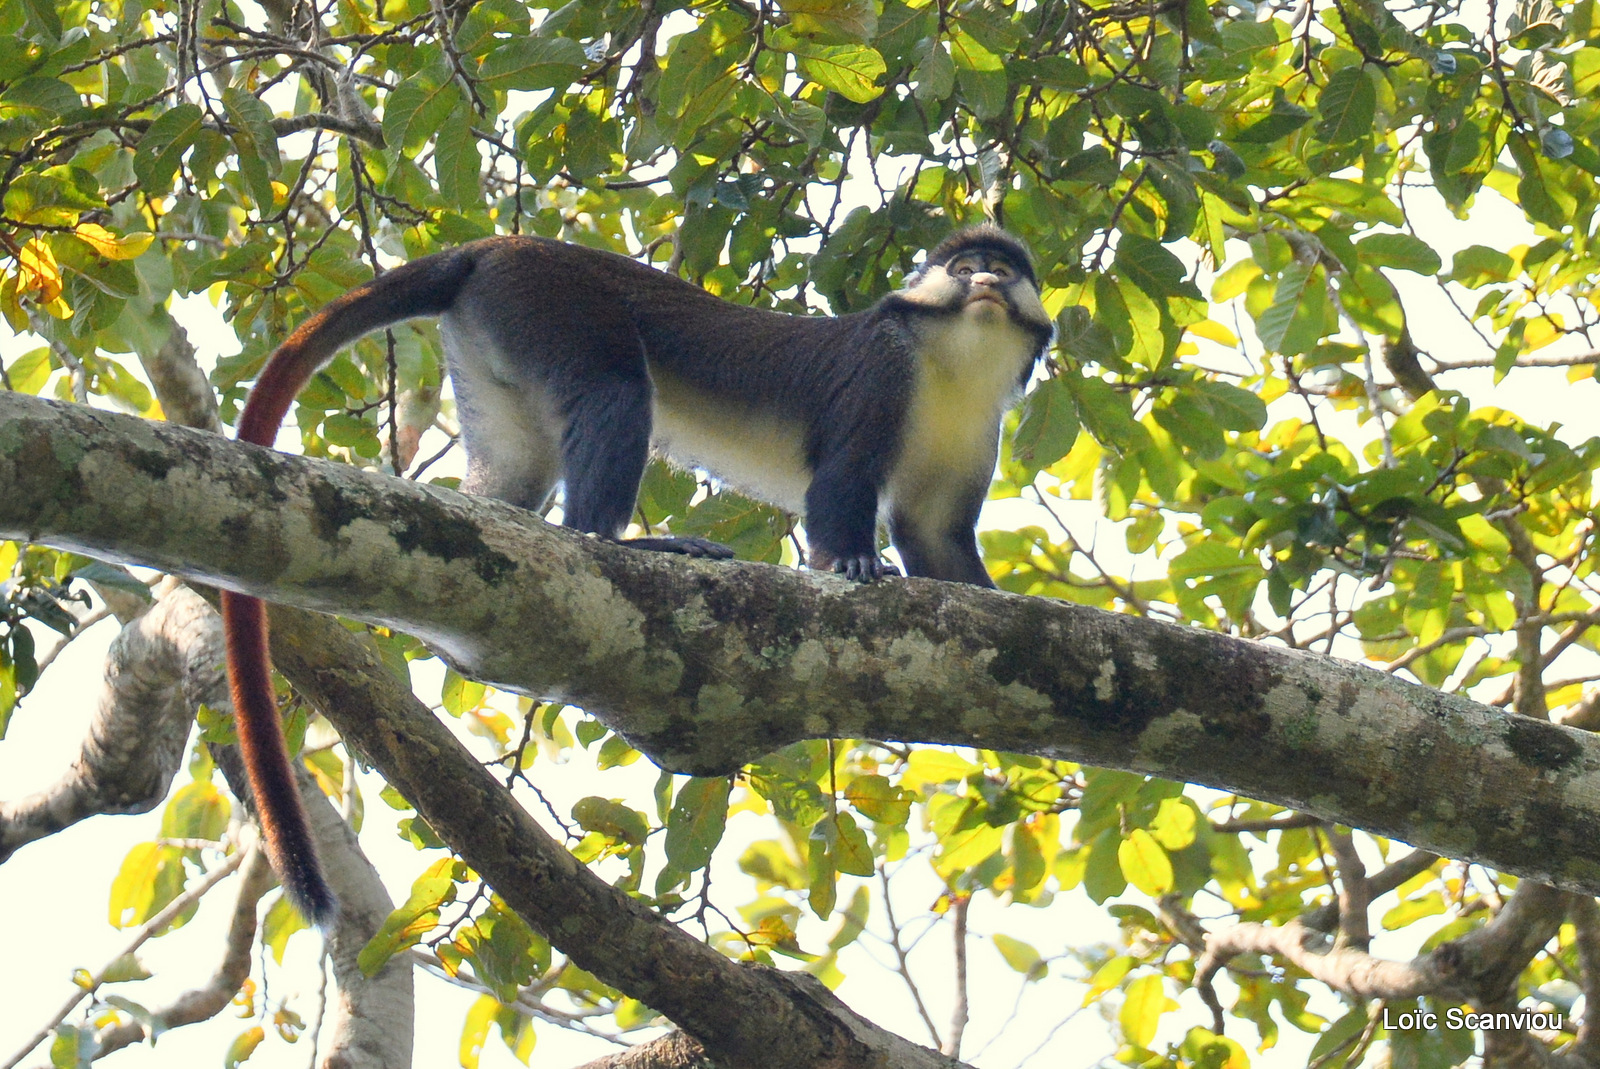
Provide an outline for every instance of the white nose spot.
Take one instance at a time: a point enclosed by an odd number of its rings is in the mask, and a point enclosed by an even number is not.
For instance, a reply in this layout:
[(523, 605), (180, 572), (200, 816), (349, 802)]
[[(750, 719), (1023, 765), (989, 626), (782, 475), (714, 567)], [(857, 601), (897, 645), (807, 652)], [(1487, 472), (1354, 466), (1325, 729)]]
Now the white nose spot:
[(970, 280), (973, 284), (984, 285), (996, 285), (999, 281), (998, 276), (991, 272), (977, 272), (970, 276)]

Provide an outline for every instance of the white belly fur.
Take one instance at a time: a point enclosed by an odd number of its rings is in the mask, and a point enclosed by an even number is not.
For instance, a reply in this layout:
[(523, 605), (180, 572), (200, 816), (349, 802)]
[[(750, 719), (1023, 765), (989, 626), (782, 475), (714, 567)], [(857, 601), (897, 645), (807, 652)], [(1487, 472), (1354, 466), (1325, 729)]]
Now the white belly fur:
[(928, 330), (923, 337), (916, 384), (900, 458), (888, 481), (885, 505), (929, 533), (945, 528), (975, 481), (987, 481), (996, 462), (999, 420), (1020, 390), (1021, 376), (1038, 352), (1038, 340), (1015, 326), (996, 305), (971, 305), (961, 316)]
[[(802, 425), (797, 421), (788, 421), (753, 412), (729, 412), (725, 402), (718, 402), (672, 378), (658, 374), (654, 378), (652, 442), (658, 450), (680, 467), (705, 469), (736, 490), (794, 512), (803, 513), (805, 496), (812, 475), (804, 458)], [(718, 418), (708, 419), (715, 412)]]
[[(979, 305), (925, 334), (900, 458), (889, 476), (880, 512), (885, 517), (896, 508), (929, 533), (948, 524), (973, 482), (988, 479), (996, 459), (999, 420), (1018, 392), (1021, 375), (1037, 353), (1037, 340), (1014, 325), (997, 306)], [(655, 375), (652, 442), (659, 451), (680, 467), (705, 469), (729, 485), (759, 499), (801, 514), (812, 473), (804, 458), (802, 424), (754, 412), (729, 413), (725, 405), (667, 375)], [(718, 419), (707, 420), (708, 413), (721, 408)]]

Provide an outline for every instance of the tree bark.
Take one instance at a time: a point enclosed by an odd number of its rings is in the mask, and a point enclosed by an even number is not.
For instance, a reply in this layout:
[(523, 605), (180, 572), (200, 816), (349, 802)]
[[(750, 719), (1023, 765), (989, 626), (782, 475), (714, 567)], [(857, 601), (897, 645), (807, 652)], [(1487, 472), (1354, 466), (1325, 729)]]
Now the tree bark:
[(916, 579), (856, 587), (839, 579), (752, 564), (696, 561), (640, 552), (562, 530), (509, 506), (103, 412), (8, 393), (0, 396), (0, 534), (148, 563), (291, 604), (391, 625), (420, 636), (465, 674), (517, 691), (570, 701), (599, 716), (666, 768), (703, 774), (725, 771), (801, 738), (865, 737), (984, 746), (1149, 773), (1267, 799), (1435, 851), (1593, 895), (1600, 883), (1600, 742), (1586, 733), (1514, 715), (1337, 660), (1042, 599)]

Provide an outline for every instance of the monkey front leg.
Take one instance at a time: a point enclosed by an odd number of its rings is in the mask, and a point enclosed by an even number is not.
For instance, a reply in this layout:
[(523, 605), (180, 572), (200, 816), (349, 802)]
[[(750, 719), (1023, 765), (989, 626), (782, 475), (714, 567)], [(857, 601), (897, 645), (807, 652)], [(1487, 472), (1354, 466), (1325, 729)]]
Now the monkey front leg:
[(871, 467), (856, 462), (854, 458), (843, 458), (818, 466), (807, 492), (805, 521), (809, 548), (809, 565), (815, 571), (831, 570), (857, 582), (869, 582), (898, 572), (879, 557), (876, 544), (876, 522), (879, 492)]

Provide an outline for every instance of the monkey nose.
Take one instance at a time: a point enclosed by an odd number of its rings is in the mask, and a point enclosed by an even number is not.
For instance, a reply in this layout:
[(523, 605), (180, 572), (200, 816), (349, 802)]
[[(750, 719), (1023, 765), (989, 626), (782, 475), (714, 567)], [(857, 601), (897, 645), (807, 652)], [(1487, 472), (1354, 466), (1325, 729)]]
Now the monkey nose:
[(978, 285), (993, 286), (998, 284), (999, 281), (998, 276), (990, 272), (978, 272), (970, 276), (971, 284)]

